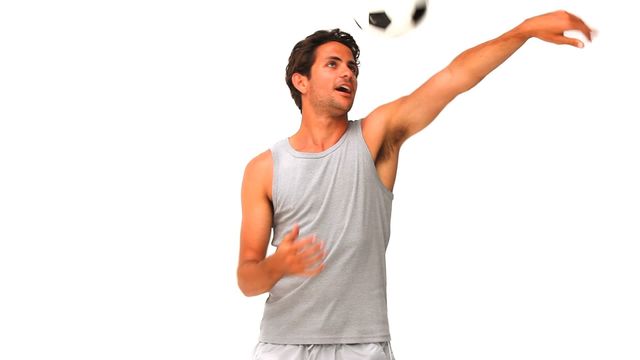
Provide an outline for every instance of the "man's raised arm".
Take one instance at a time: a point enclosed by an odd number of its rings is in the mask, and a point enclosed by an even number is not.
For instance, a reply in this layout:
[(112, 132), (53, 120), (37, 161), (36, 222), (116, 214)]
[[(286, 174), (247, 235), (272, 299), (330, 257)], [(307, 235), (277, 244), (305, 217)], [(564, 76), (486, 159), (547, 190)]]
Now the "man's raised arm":
[(384, 121), (387, 134), (393, 134), (391, 138), (400, 143), (430, 124), (446, 105), (458, 95), (472, 88), (513, 54), (530, 38), (537, 38), (550, 43), (571, 45), (580, 48), (585, 45), (580, 40), (564, 36), (566, 31), (575, 30), (581, 32), (590, 42), (593, 31), (578, 17), (565, 11), (556, 11), (527, 19), (519, 25), (498, 37), (469, 49), (460, 54), (445, 68), (432, 77), (411, 94), (381, 107), (375, 111), (380, 112)]

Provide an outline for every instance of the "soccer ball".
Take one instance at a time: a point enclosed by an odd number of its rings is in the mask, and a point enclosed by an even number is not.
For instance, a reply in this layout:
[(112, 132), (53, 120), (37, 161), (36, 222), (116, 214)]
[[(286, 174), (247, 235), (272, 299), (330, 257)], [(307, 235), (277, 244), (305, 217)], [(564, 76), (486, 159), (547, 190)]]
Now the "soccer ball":
[(425, 16), (427, 11), (428, 0), (360, 0), (354, 21), (359, 28), (374, 34), (390, 37), (396, 37), (404, 34), (412, 30), (421, 23)]

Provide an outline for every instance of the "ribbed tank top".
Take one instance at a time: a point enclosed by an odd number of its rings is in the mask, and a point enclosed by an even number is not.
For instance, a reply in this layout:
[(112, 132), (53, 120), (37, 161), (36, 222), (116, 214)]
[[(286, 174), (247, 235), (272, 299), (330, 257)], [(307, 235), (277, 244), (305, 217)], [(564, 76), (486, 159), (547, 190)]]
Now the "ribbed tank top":
[(286, 276), (279, 280), (271, 290), (265, 304), (259, 341), (280, 344), (334, 344), (390, 341), (387, 311), (385, 254), (390, 234), (390, 220), (393, 195), (380, 181), (370, 153), (362, 135), (360, 120), (349, 122), (348, 129), (335, 145), (319, 153), (299, 152), (292, 148), (287, 138), (278, 142), (271, 149), (274, 164), (272, 198), (274, 208), (272, 245), (277, 246), (296, 223), (300, 226), (300, 238), (314, 234), (325, 243), (326, 256), (324, 270), (315, 277)]

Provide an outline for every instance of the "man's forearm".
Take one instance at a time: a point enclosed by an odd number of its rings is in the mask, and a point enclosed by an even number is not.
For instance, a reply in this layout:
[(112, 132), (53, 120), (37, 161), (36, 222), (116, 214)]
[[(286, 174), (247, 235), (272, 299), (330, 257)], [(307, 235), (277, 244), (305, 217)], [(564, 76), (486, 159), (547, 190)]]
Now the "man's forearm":
[(273, 256), (270, 256), (261, 261), (247, 261), (239, 266), (237, 271), (238, 285), (245, 296), (255, 296), (269, 291), (285, 274), (277, 264)]
[(448, 67), (450, 74), (461, 92), (467, 91), (475, 86), (491, 72), (503, 63), (523, 45), (530, 36), (526, 35), (524, 31), (519, 26), (500, 36), (469, 49), (463, 52), (454, 59)]

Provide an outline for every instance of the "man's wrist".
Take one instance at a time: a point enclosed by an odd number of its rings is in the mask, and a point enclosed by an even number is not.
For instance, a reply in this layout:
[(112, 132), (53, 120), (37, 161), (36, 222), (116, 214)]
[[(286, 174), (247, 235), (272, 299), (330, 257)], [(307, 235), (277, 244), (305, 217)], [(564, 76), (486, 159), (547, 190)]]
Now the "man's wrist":
[(269, 277), (277, 281), (285, 275), (284, 267), (282, 266), (282, 262), (278, 253), (277, 252), (265, 258), (264, 263), (265, 269)]

